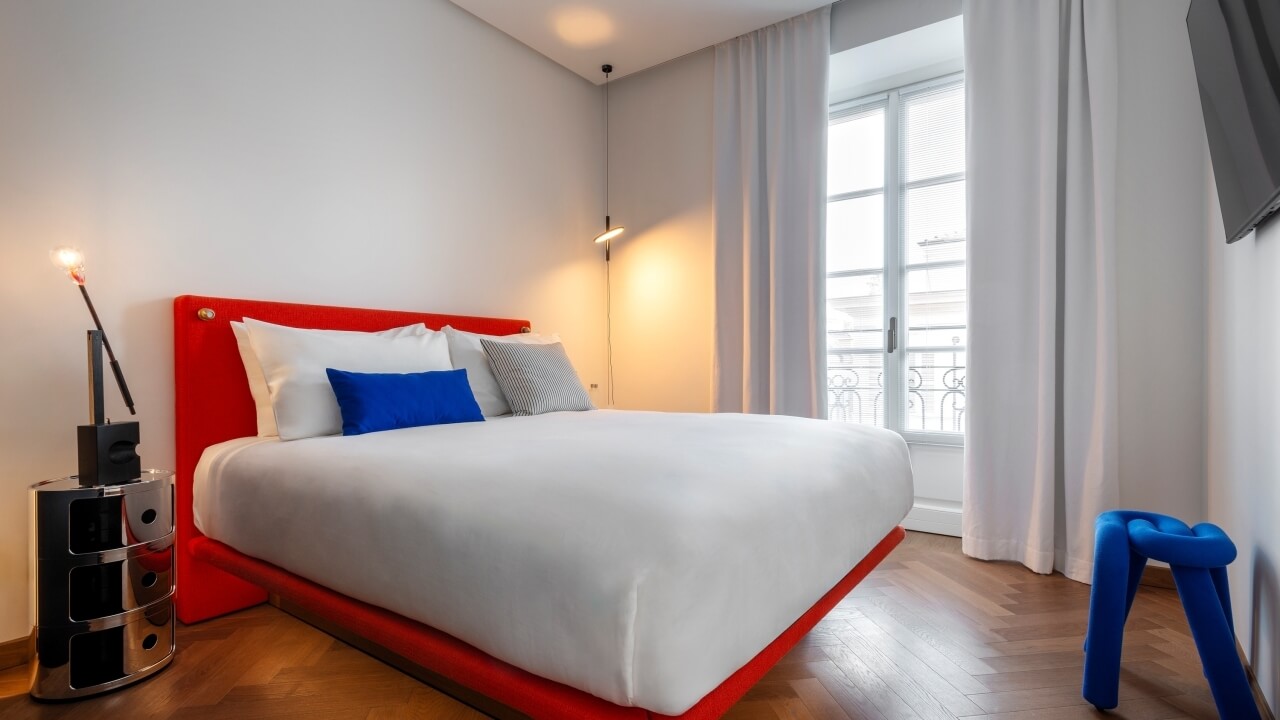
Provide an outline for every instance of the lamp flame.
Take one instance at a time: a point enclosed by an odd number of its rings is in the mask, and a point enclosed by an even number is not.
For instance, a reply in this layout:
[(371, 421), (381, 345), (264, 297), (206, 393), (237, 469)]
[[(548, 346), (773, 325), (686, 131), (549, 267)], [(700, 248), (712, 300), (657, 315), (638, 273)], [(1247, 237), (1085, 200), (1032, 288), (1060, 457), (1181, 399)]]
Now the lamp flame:
[(54, 265), (63, 270), (72, 281), (81, 286), (85, 284), (84, 254), (76, 248), (68, 246), (60, 246), (50, 251), (50, 258)]

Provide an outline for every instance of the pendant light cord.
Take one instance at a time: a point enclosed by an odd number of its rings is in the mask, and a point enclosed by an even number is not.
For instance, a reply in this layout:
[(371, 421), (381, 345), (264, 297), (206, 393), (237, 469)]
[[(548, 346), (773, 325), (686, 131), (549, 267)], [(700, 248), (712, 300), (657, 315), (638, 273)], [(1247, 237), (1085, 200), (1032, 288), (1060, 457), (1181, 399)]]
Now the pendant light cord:
[[(610, 248), (611, 240), (605, 240), (606, 273), (606, 309), (607, 379), (607, 404), (611, 407), (615, 404), (612, 334), (612, 306)], [(605, 115), (604, 121), (606, 154), (605, 160), (606, 230), (610, 229), (610, 193), (609, 188), (610, 176), (609, 113), (609, 78), (612, 69), (612, 65), (605, 65), (601, 68), (605, 74), (604, 93)]]
[(605, 72), (604, 94), (605, 114), (604, 123), (606, 146), (605, 188), (606, 202), (606, 213), (607, 223), (610, 216), (610, 179), (609, 175), (610, 165), (609, 124), (609, 80), (610, 72)]
[(606, 260), (606, 311), (607, 333), (607, 382), (607, 394), (608, 404), (611, 408), (614, 403), (614, 379), (612, 333), (611, 300), (611, 264)]

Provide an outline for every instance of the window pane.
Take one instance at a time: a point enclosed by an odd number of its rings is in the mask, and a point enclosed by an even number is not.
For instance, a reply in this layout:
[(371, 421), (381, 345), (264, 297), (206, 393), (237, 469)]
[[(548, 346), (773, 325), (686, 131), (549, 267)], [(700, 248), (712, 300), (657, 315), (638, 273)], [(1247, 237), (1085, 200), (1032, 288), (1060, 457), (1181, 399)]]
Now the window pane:
[(844, 349), (875, 349), (883, 347), (883, 297), (881, 273), (851, 277), (827, 279), (827, 323), (829, 352), (834, 353)]
[(907, 317), (908, 339), (923, 333), (951, 332), (957, 340), (953, 341), (951, 335), (943, 345), (963, 345), (963, 333), (958, 332), (966, 326), (966, 270), (964, 266), (950, 267), (907, 271)]
[(884, 201), (882, 193), (869, 196), (829, 203), (827, 209), (827, 272), (834, 272), (882, 268), (884, 251)]
[(954, 347), (964, 349), (967, 345), (967, 327), (924, 327), (922, 328), (909, 328), (904, 345), (908, 348), (916, 347), (949, 348)]
[(903, 146), (902, 150), (905, 166), (904, 183), (964, 171), (965, 167), (965, 117), (963, 85), (954, 85), (940, 89), (929, 89), (903, 97), (902, 107)]
[(842, 354), (834, 353), (828, 355), (828, 418), (837, 421), (882, 426), (885, 412), (883, 357), (881, 353)]
[(944, 261), (963, 261), (966, 257), (966, 229), (965, 182), (960, 181), (911, 189), (904, 193), (902, 214), (906, 247), (906, 260), (908, 264)]
[(877, 108), (866, 113), (834, 121), (829, 127), (828, 144), (828, 182), (827, 191), (829, 195), (879, 188), (884, 184), (885, 150), (884, 108)]
[(827, 315), (828, 417), (833, 420), (877, 425), (882, 423), (884, 410), (883, 383), (883, 281), (880, 273), (851, 277), (827, 279)]
[(907, 400), (904, 409), (904, 428), (911, 431), (954, 433), (963, 433), (965, 425), (965, 353), (961, 351), (946, 352), (915, 352), (907, 354)]

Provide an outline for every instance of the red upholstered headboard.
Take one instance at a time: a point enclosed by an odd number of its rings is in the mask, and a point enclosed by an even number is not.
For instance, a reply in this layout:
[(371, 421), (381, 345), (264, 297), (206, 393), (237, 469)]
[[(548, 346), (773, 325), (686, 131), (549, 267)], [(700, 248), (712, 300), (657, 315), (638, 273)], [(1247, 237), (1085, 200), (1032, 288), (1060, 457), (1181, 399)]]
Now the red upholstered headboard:
[(436, 330), (448, 324), (461, 330), (500, 335), (517, 333), (528, 327), (528, 321), (395, 311), (346, 308), (182, 295), (174, 300), (175, 378), (176, 393), (177, 613), (182, 622), (192, 623), (265, 601), (266, 592), (199, 560), (195, 551), (204, 538), (194, 526), (192, 504), (193, 473), (203, 451), (212, 444), (256, 434), (256, 414), (230, 323), (247, 317), (293, 327), (374, 331), (421, 322)]

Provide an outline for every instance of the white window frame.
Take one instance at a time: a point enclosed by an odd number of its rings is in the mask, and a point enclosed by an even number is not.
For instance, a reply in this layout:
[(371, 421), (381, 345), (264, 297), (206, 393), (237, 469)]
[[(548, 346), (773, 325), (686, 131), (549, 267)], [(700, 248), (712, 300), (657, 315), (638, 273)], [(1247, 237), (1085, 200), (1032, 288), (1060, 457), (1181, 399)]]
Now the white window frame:
[(911, 264), (905, 264), (905, 241), (900, 210), (903, 197), (907, 190), (966, 179), (964, 172), (903, 184), (900, 179), (901, 162), (900, 117), (902, 95), (964, 81), (964, 72), (957, 72), (855, 99), (832, 104), (829, 109), (828, 123), (883, 107), (885, 114), (885, 173), (882, 187), (828, 195), (828, 203), (883, 193), (884, 229), (884, 257), (882, 269), (827, 272), (826, 279), (883, 274), (883, 329), (886, 346), (878, 350), (845, 350), (841, 352), (879, 353), (883, 356), (884, 379), (883, 427), (899, 433), (907, 443), (963, 447), (965, 434), (957, 433), (907, 430), (904, 424), (907, 395), (905, 384), (907, 360), (912, 352), (941, 352), (965, 351), (967, 364), (967, 346), (929, 347), (910, 347), (899, 340), (909, 337), (908, 329), (900, 321), (907, 317), (906, 276), (909, 271), (964, 266), (969, 260), (943, 261)]

